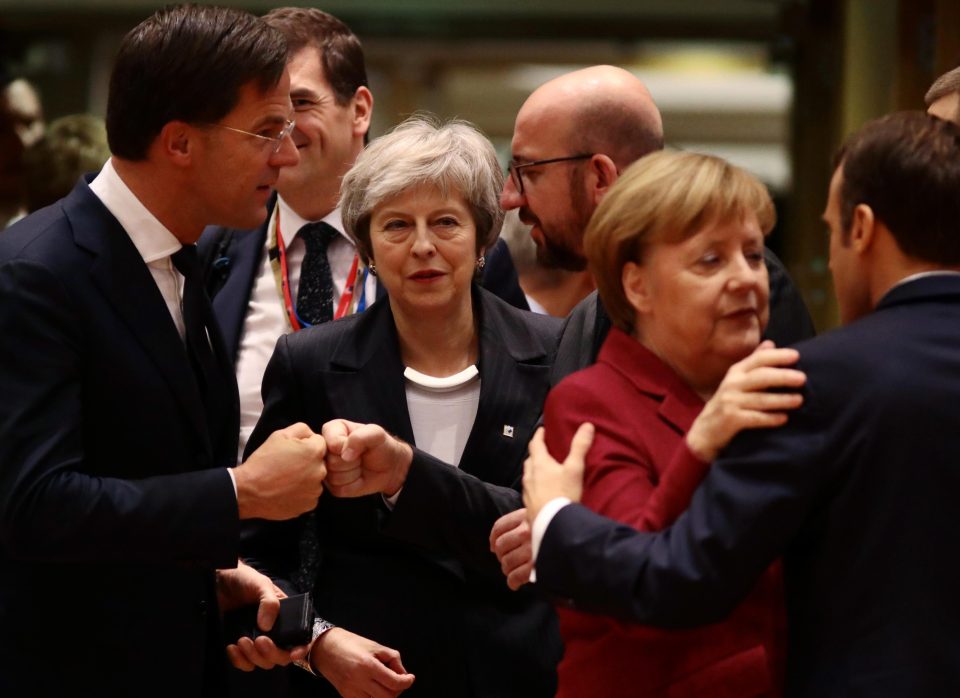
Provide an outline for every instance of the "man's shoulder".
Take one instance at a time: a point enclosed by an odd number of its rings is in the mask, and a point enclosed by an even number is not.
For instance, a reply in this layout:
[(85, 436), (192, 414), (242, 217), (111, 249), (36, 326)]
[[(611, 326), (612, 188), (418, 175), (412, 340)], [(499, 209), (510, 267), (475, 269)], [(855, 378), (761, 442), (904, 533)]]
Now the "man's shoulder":
[(0, 234), (0, 263), (15, 260), (27, 260), (47, 264), (54, 264), (58, 261), (68, 259), (75, 248), (72, 238), (70, 226), (61, 206), (61, 202), (57, 202), (22, 219)]

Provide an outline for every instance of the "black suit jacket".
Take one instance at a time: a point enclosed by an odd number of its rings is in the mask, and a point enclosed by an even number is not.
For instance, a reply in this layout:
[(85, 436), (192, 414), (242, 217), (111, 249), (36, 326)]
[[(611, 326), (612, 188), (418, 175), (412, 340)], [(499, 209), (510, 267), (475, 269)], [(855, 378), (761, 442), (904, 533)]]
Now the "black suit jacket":
[[(275, 194), (268, 204), (267, 220), (256, 230), (244, 230), (213, 226), (207, 228), (198, 242), (198, 252), (204, 269), (208, 294), (212, 299), (214, 310), (222, 331), (230, 357), (236, 361), (248, 305), (262, 260), (269, 221), (276, 199)], [(482, 275), (482, 285), (516, 307), (525, 310), (529, 309), (507, 246), (501, 238), (487, 254), (485, 268)], [(378, 282), (376, 297), (377, 301), (387, 295)]]
[[(552, 373), (551, 385), (555, 385), (566, 376), (595, 363), (597, 356), (611, 326), (611, 322), (596, 291), (589, 295), (572, 310), (565, 323)], [(815, 328), (800, 294), (779, 258), (767, 248), (763, 249), (769, 277), (770, 295), (769, 299), (770, 315), (764, 338), (773, 340), (777, 346), (787, 346), (815, 336)]]
[(960, 695), (960, 644), (957, 640), (960, 579), (960, 520), (955, 509), (960, 475), (960, 276), (936, 276), (915, 280), (890, 290), (873, 313), (846, 327), (797, 346), (807, 378), (803, 405), (782, 429), (742, 432), (712, 467), (686, 512), (672, 528), (658, 534), (641, 534), (575, 505), (564, 507), (548, 527), (537, 560), (538, 584), (574, 600), (579, 608), (651, 624), (682, 626), (717, 621), (742, 599), (765, 567), (782, 554), (785, 559), (789, 635), (787, 695), (822, 698), (849, 696), (932, 698)]
[(226, 469), (236, 448), (237, 412), (235, 391), (228, 423), (208, 425), (186, 351), (156, 284), (130, 238), (83, 181), (68, 197), (18, 223), (0, 236), (0, 468), (0, 695), (195, 696), (220, 693), (208, 681), (219, 680), (224, 654), (219, 638), (213, 569), (236, 565), (239, 531), (236, 497)]
[[(559, 321), (516, 310), (486, 291), (475, 288), (475, 309), (479, 318), (481, 391), (478, 412), (458, 469), (418, 451), (394, 512), (388, 511), (380, 496), (341, 500), (324, 493), (314, 514), (284, 525), (263, 526), (244, 542), (244, 555), (277, 577), (297, 580), (300, 587), (311, 590), (318, 614), (345, 628), (399, 650), (406, 668), (418, 676), (409, 696), (553, 696), (560, 645), (555, 617), (549, 606), (528, 591), (510, 592), (487, 542), (491, 525), (502, 514), (521, 506), (518, 490), (525, 451), (546, 394)], [(247, 448), (253, 449), (278, 425), (302, 420), (316, 430), (335, 417), (377, 424), (413, 444), (396, 330), (389, 303), (378, 303), (362, 314), (282, 337), (264, 377), (265, 409)], [(513, 426), (512, 436), (504, 435), (504, 425)]]

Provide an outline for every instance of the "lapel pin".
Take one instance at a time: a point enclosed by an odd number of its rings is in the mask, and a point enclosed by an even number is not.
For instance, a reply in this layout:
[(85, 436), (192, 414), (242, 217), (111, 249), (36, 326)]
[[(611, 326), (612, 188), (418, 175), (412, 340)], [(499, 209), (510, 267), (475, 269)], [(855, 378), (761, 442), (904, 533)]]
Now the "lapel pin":
[(504, 436), (512, 438), (514, 435), (514, 427), (511, 425), (504, 425), (503, 428), (503, 432), (502, 432)]

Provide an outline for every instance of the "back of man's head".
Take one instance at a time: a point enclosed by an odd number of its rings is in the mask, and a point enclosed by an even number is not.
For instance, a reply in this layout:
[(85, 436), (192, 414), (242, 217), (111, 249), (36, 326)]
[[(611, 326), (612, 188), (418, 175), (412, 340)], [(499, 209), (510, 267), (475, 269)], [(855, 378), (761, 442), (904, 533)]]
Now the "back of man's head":
[(898, 112), (872, 121), (850, 137), (838, 154), (837, 161), (842, 169), (842, 186), (840, 194), (841, 222), (845, 234), (849, 234), (856, 205), (865, 204), (872, 209), (874, 216), (888, 228), (903, 254), (915, 259), (951, 267), (960, 263), (960, 126), (920, 112)]
[(938, 77), (927, 92), (924, 99), (928, 109), (928, 113), (938, 117), (960, 123), (960, 66)]
[(344, 106), (355, 96), (357, 88), (368, 84), (364, 55), (359, 40), (346, 24), (332, 15), (315, 8), (282, 7), (273, 9), (262, 18), (266, 23), (286, 36), (291, 56), (308, 47), (316, 48), (319, 52), (325, 78), (333, 91), (338, 104)]
[(214, 123), (231, 111), (237, 104), (242, 86), (252, 83), (259, 91), (266, 91), (278, 83), (286, 66), (287, 44), (282, 34), (251, 14), (239, 10), (207, 6), (181, 5), (160, 10), (128, 33), (122, 41), (110, 82), (106, 122), (110, 148), (115, 156), (134, 161), (145, 159), (150, 145), (167, 122), (176, 121), (191, 123)]
[(566, 124), (566, 143), (556, 144), (572, 153), (597, 153), (609, 156), (621, 171), (644, 155), (663, 148), (664, 140), (661, 117), (646, 86), (630, 72), (618, 67), (607, 65), (599, 65), (567, 73), (544, 84), (532, 94), (525, 108), (531, 106), (557, 118)]

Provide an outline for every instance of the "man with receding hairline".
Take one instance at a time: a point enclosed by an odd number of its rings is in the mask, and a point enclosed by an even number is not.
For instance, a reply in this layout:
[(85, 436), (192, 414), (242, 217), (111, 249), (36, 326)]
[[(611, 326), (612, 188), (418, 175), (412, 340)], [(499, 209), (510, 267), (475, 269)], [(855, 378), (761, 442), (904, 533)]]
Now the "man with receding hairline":
[[(518, 112), (513, 136), (510, 172), (500, 199), (504, 209), (518, 209), (521, 221), (532, 226), (531, 235), (538, 246), (538, 259), (545, 265), (580, 271), (586, 266), (583, 244), (584, 233), (594, 210), (625, 168), (643, 156), (664, 147), (662, 118), (646, 86), (628, 70), (603, 64), (571, 72), (548, 81), (533, 92)], [(612, 324), (595, 290), (576, 306), (566, 321), (550, 381), (555, 385), (562, 377), (593, 363)], [(801, 298), (776, 255), (765, 249), (770, 285), (770, 320), (764, 337), (784, 346), (814, 335), (814, 328)], [(530, 533), (520, 509), (501, 517), (491, 531), (491, 546), (498, 557), (513, 589), (527, 581), (531, 567)]]

